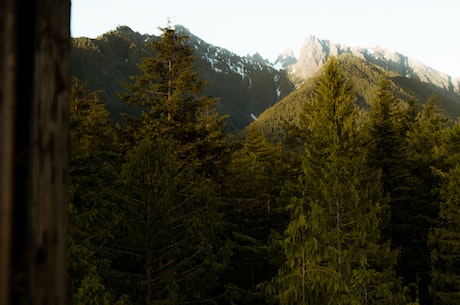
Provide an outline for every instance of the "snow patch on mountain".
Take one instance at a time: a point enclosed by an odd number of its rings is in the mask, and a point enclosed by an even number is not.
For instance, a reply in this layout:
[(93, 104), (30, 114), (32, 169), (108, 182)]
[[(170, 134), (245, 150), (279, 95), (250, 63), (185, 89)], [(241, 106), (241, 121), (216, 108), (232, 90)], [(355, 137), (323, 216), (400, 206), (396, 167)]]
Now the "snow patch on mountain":
[(277, 74), (275, 74), (273, 78), (274, 83), (275, 85), (275, 89), (277, 97), (280, 98), (281, 94), (280, 82), (279, 75)]

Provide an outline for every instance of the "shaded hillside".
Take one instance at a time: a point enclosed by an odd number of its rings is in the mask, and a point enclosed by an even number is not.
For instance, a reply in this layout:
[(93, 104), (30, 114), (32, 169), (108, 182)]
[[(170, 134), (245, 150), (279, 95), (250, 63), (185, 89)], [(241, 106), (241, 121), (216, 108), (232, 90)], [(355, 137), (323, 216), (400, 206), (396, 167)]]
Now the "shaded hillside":
[[(182, 26), (176, 26), (179, 33), (190, 37), (186, 42), (195, 49), (195, 68), (201, 79), (205, 80), (207, 84), (203, 91), (203, 95), (220, 98), (217, 108), (220, 113), (229, 116), (227, 123), (228, 130), (233, 132), (240, 130), (252, 122), (254, 118), (294, 90), (293, 86), (284, 70), (279, 71), (270, 66), (257, 54), (252, 57), (241, 57), (225, 49), (213, 46), (195, 36)], [(147, 42), (158, 37), (150, 35), (144, 35), (134, 32), (126, 26), (122, 26), (95, 39), (81, 38), (72, 38), (72, 74), (82, 81), (87, 82), (89, 91), (100, 90), (102, 99), (107, 102), (107, 107), (112, 118), (120, 121), (122, 112), (135, 113), (139, 111), (122, 103), (116, 94), (124, 89), (123, 84), (129, 82), (132, 75), (138, 75), (140, 71), (137, 66), (143, 57), (154, 56), (153, 51), (147, 47)]]
[[(460, 117), (460, 96), (451, 91), (441, 88), (429, 83), (425, 83), (415, 79), (401, 76), (393, 72), (387, 72), (383, 69), (369, 62), (349, 54), (343, 54), (338, 57), (339, 63), (343, 70), (345, 77), (351, 80), (357, 95), (357, 103), (365, 109), (369, 104), (375, 95), (380, 77), (385, 73), (389, 79), (391, 84), (391, 88), (395, 96), (405, 101), (414, 99), (420, 104), (427, 102), (432, 95), (436, 94), (440, 103), (447, 115), (453, 118)], [(302, 86), (274, 106), (269, 108), (263, 113), (251, 125), (263, 131), (271, 140), (278, 140), (282, 138), (285, 133), (286, 123), (291, 124), (295, 124), (299, 123), (302, 104), (307, 100), (313, 87), (315, 78), (321, 73), (321, 68), (314, 76), (306, 80)]]
[(107, 104), (107, 108), (112, 118), (119, 121), (121, 118), (120, 114), (126, 112), (133, 114), (137, 110), (128, 106), (121, 102), (117, 95), (118, 92), (124, 88), (122, 84), (130, 81), (130, 76), (141, 73), (137, 66), (143, 57), (153, 56), (153, 51), (146, 47), (142, 36), (132, 35), (131, 31), (121, 26), (117, 31), (107, 33), (95, 39), (91, 39), (83, 37), (72, 39), (72, 45), (71, 68), (72, 75), (82, 81), (87, 82), (87, 87), (89, 91), (101, 91), (101, 97)]

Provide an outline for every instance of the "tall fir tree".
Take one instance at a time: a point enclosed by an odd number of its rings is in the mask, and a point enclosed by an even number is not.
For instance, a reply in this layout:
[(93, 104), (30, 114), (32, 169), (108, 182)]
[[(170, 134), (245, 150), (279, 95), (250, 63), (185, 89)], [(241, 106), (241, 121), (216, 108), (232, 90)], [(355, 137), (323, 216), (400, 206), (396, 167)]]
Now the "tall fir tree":
[[(369, 159), (372, 166), (381, 170), (381, 181), (385, 195), (390, 197), (392, 204), (397, 207), (397, 201), (403, 201), (407, 199), (407, 183), (403, 183), (409, 178), (407, 159), (406, 129), (402, 128), (401, 122), (405, 122), (402, 112), (401, 101), (396, 98), (390, 90), (390, 82), (385, 75), (380, 80), (378, 90), (376, 96), (371, 103), (371, 109), (369, 129), (369, 133), (371, 144), (369, 151)], [(396, 230), (394, 227), (389, 230)], [(396, 215), (391, 216), (396, 218)]]
[(402, 277), (404, 285), (412, 287), (412, 300), (418, 302), (420, 289), (417, 277), (417, 270), (423, 269), (424, 258), (414, 254), (413, 233), (415, 228), (411, 224), (416, 216), (413, 213), (418, 204), (413, 197), (413, 192), (416, 191), (413, 173), (414, 164), (410, 158), (411, 153), (408, 137), (414, 127), (415, 116), (413, 107), (396, 98), (391, 90), (392, 82), (384, 75), (380, 81), (377, 93), (371, 104), (371, 111), (369, 119), (369, 130), (370, 147), (368, 151), (368, 161), (371, 167), (381, 172), (381, 183), (384, 195), (389, 201), (390, 215), (383, 228), (384, 235), (392, 240), (392, 247), (401, 251), (398, 260), (398, 275)]
[(109, 284), (110, 273), (110, 254), (107, 249), (113, 240), (114, 230), (120, 220), (120, 211), (116, 208), (120, 200), (117, 194), (116, 187), (118, 178), (120, 154), (115, 141), (114, 131), (104, 104), (100, 101), (98, 92), (87, 93), (85, 84), (74, 78), (72, 84), (70, 107), (70, 153), (68, 223), (68, 230), (69, 292), (71, 304), (104, 304), (113, 303), (117, 297), (117, 293), (112, 290)]
[(127, 92), (120, 93), (120, 97), (129, 104), (139, 106), (143, 110), (140, 117), (128, 117), (127, 122), (129, 132), (134, 134), (133, 143), (145, 137), (156, 137), (170, 138), (180, 143), (177, 153), (183, 160), (193, 156), (197, 159), (198, 170), (213, 178), (217, 178), (224, 170), (230, 154), (227, 137), (224, 130), (226, 116), (220, 115), (216, 110), (216, 104), (218, 100), (201, 94), (206, 82), (199, 79), (199, 75), (194, 69), (194, 61), (193, 48), (187, 45), (188, 36), (183, 36), (174, 28), (169, 25), (161, 29), (162, 34), (159, 40), (149, 41), (149, 46), (156, 52), (156, 56), (143, 58), (139, 66), (143, 74), (132, 77), (133, 82), (126, 84)]
[[(187, 38), (169, 26), (163, 29), (160, 39), (152, 42), (151, 46), (156, 53), (154, 57), (143, 59), (139, 66), (143, 73), (133, 78), (133, 83), (127, 85), (128, 91), (120, 95), (124, 100), (143, 109), (142, 115), (138, 118), (131, 118), (128, 122), (128, 130), (132, 130), (134, 137), (126, 142), (131, 143), (122, 172), (125, 184), (124, 190), (127, 209), (124, 220), (131, 239), (120, 238), (120, 254), (116, 266), (130, 274), (131, 281), (125, 286), (144, 290), (146, 304), (160, 303), (165, 304), (181, 304), (189, 302), (211, 302), (223, 294), (217, 276), (223, 269), (227, 249), (225, 239), (219, 235), (224, 226), (222, 221), (219, 179), (222, 179), (228, 147), (223, 128), (225, 118), (216, 114), (215, 105), (217, 100), (206, 96), (200, 96), (203, 85), (194, 69), (193, 49), (185, 43)], [(135, 274), (143, 274), (133, 287)], [(127, 271), (123, 264), (125, 260), (131, 262)]]
[(460, 125), (458, 120), (454, 127), (445, 129), (440, 140), (440, 147), (446, 157), (447, 167), (443, 169), (439, 169), (438, 173), (441, 178), (440, 189), (441, 202), (440, 207), (439, 220), (429, 235), (429, 243), (431, 250), (431, 258), (432, 278), (431, 293), (433, 297), (432, 303), (436, 305), (458, 304), (460, 301), (460, 244), (460, 215), (459, 211), (460, 199)]
[(300, 198), (293, 198), (290, 206), (291, 220), (286, 230), (283, 245), (286, 261), (268, 289), (278, 297), (281, 304), (377, 304), (383, 302), (387, 304), (399, 304), (402, 299), (399, 283), (393, 268), (396, 261), (396, 253), (391, 251), (388, 242), (383, 240), (380, 231), (381, 219), (386, 210), (386, 204), (378, 182), (378, 174), (368, 168), (361, 148), (356, 107), (352, 88), (341, 73), (337, 60), (333, 58), (324, 67), (322, 76), (317, 80), (315, 89), (305, 105), (306, 135), (304, 158), (299, 182), (302, 187)]
[(145, 137), (170, 137), (182, 144), (179, 151), (185, 158), (193, 154), (200, 159), (204, 171), (212, 171), (221, 164), (220, 158), (224, 156), (226, 152), (223, 129), (225, 122), (225, 117), (218, 114), (215, 108), (217, 100), (200, 94), (206, 82), (199, 80), (198, 74), (194, 70), (194, 60), (193, 49), (186, 44), (187, 36), (183, 36), (174, 28), (170, 26), (161, 29), (162, 33), (160, 39), (150, 43), (150, 47), (157, 53), (154, 57), (145, 57), (139, 65), (143, 73), (137, 76), (132, 77), (133, 83), (126, 84), (128, 92), (120, 93), (121, 98), (129, 104), (136, 105), (143, 108), (141, 118), (128, 121), (134, 123), (136, 138), (141, 139)]
[(233, 153), (225, 189), (225, 198), (226, 203), (225, 217), (230, 225), (229, 232), (232, 239), (232, 255), (230, 263), (231, 271), (227, 273), (228, 281), (226, 293), (229, 303), (236, 303), (265, 304), (265, 299), (262, 293), (257, 289), (257, 285), (270, 279), (276, 272), (275, 266), (270, 262), (268, 252), (268, 244), (270, 235), (274, 232), (282, 232), (285, 222), (285, 213), (282, 208), (281, 191), (285, 182), (290, 179), (288, 169), (288, 163), (287, 156), (281, 145), (271, 143), (255, 128), (250, 127), (247, 135), (241, 142), (241, 146)]
[(442, 201), (440, 213), (440, 222), (433, 230), (430, 235), (430, 245), (432, 248), (431, 255), (432, 279), (431, 292), (433, 296), (433, 304), (442, 305), (458, 304), (460, 300), (460, 215), (459, 211), (460, 199), (460, 166), (458, 163), (454, 168), (450, 169), (443, 177), (443, 184), (441, 189)]
[(409, 274), (415, 284), (416, 292), (416, 299), (421, 304), (432, 304), (432, 298), (428, 290), (431, 284), (430, 267), (430, 250), (428, 246), (428, 233), (436, 222), (439, 212), (439, 191), (440, 177), (433, 169), (445, 169), (444, 154), (441, 148), (442, 135), (449, 126), (450, 121), (440, 108), (437, 98), (434, 94), (418, 114), (412, 128), (407, 134), (409, 151), (408, 158), (411, 170), (411, 187), (409, 191), (410, 199), (406, 204), (405, 212), (407, 216), (404, 223), (404, 241), (401, 245), (405, 252), (401, 262), (407, 269), (411, 270)]
[[(218, 200), (214, 193), (214, 185), (195, 172), (193, 163), (177, 160), (174, 153), (179, 145), (171, 139), (155, 139), (145, 138), (128, 153), (127, 161), (123, 167), (122, 176), (125, 180), (126, 201), (124, 222), (120, 226), (120, 235), (127, 235), (118, 241), (118, 247), (124, 251), (117, 259), (117, 266), (132, 283), (125, 283), (125, 289), (130, 287), (135, 295), (144, 295), (146, 304), (157, 302), (168, 304), (180, 304), (184, 302), (201, 301), (201, 298), (209, 298), (218, 282), (216, 275), (221, 263), (220, 255), (223, 249), (218, 249), (219, 242), (215, 235), (220, 229), (220, 217), (210, 205), (218, 202), (208, 202), (212, 199)], [(142, 281), (135, 281), (139, 277)]]

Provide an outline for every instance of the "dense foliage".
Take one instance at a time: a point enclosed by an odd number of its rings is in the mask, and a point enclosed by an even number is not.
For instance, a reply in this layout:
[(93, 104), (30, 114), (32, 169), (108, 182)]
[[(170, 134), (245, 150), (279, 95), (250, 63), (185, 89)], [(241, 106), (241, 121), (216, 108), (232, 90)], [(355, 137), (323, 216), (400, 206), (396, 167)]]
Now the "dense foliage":
[[(185, 42), (187, 38), (171, 27), (165, 27), (160, 40), (149, 43), (155, 56), (145, 57), (139, 66), (142, 73), (134, 75), (120, 96), (125, 102), (143, 109), (140, 115), (126, 115), (122, 126), (112, 124), (98, 92), (88, 93), (84, 85), (75, 79), (71, 101), (71, 145), (68, 260), (70, 304), (458, 304), (460, 300), (459, 217), (460, 127), (444, 116), (435, 95), (421, 107), (408, 95), (394, 93), (394, 83), (386, 76), (356, 85), (342, 67), (354, 60), (332, 58), (316, 76), (307, 82), (309, 89), (293, 92), (297, 105), (285, 103), (284, 107), (295, 107), (296, 114), (288, 121), (279, 116), (279, 126), (269, 131), (253, 123), (243, 138), (236, 140), (225, 133), (225, 118), (216, 111), (216, 100), (201, 93), (204, 85), (195, 71), (193, 53)], [(370, 88), (364, 104), (356, 86)], [(363, 66), (359, 71), (380, 76), (376, 69)]]
[[(393, 72), (389, 72), (365, 60), (349, 54), (341, 54), (337, 59), (342, 69), (342, 74), (352, 83), (356, 96), (356, 103), (366, 110), (370, 108), (374, 98), (378, 92), (380, 83), (379, 79), (384, 76), (388, 81), (387, 90), (396, 98), (408, 102), (415, 100), (426, 103), (434, 93), (438, 98), (438, 102), (452, 119), (460, 115), (460, 104), (454, 101), (448, 93), (442, 91), (442, 89), (430, 84), (421, 82), (415, 79), (403, 77)], [(320, 73), (317, 73), (305, 81), (302, 86), (280, 101), (262, 113), (253, 124), (271, 139), (275, 141), (283, 140), (281, 135), (286, 134), (286, 129), (291, 124), (299, 124), (300, 116), (303, 103), (311, 93), (314, 88), (315, 82), (315, 78), (320, 77)]]

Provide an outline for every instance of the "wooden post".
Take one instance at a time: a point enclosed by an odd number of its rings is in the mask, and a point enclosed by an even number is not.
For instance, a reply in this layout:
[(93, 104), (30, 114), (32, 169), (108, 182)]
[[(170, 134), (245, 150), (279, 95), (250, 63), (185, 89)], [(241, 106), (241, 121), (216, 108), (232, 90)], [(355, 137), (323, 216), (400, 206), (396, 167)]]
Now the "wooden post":
[(40, 0), (30, 1), (0, 0), (0, 7), (0, 110), (0, 304), (66, 304), (66, 221), (68, 150), (68, 108), (70, 76), (70, 0)]
[(1, 44), (0, 59), (0, 164), (0, 270), (0, 304), (10, 304), (11, 283), (12, 245), (13, 191), (14, 165), (13, 148), (14, 144), (14, 109), (16, 97), (14, 86), (16, 75), (16, 61), (15, 40), (11, 37), (14, 33), (15, 22), (12, 5), (12, 1), (2, 1), (0, 4), (0, 38), (4, 43)]

